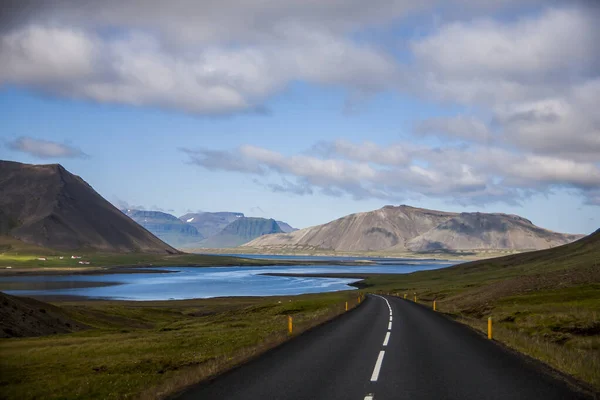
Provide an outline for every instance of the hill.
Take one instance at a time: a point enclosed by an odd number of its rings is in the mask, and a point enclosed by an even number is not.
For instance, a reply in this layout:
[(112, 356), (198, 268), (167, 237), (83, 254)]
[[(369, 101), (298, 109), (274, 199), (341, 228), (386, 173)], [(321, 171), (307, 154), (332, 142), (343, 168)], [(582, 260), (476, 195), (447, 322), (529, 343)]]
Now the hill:
[(268, 251), (285, 250), (321, 250), (347, 252), (366, 251), (387, 251), (392, 252), (425, 251), (488, 250), (532, 250), (552, 247), (568, 243), (581, 237), (581, 235), (570, 235), (553, 232), (538, 227), (522, 217), (505, 214), (467, 213), (455, 213), (424, 209), (403, 205), (399, 206), (386, 206), (378, 210), (349, 215), (328, 223), (288, 233), (261, 237), (243, 245)]
[(156, 236), (173, 247), (179, 248), (188, 245), (196, 245), (204, 238), (193, 225), (184, 222), (178, 218), (170, 214), (158, 211), (150, 211), (130, 209), (126, 209), (121, 211)]
[(241, 217), (225, 227), (220, 233), (202, 242), (202, 247), (211, 248), (220, 248), (235, 247), (259, 237), (271, 234), (282, 233), (282, 230), (276, 221), (272, 219), (249, 217)]
[(126, 216), (102, 197), (87, 183), (81, 178), (72, 174), (59, 164), (41, 165), (32, 165), (0, 160), (0, 235), (15, 238), (27, 244), (45, 247), (58, 250), (94, 250), (108, 252), (178, 253), (178, 251), (166, 244)]
[(493, 317), (494, 338), (519, 351), (548, 363), (553, 367), (585, 381), (600, 389), (600, 320), (597, 315), (600, 307), (600, 229), (594, 233), (574, 242), (553, 248), (460, 264), (447, 268), (401, 275), (375, 274), (368, 277), (364, 284), (384, 293), (395, 293), (400, 296), (407, 294), (410, 300), (415, 294), (419, 302), (430, 308), (436, 300), (437, 310), (486, 333), (488, 317)]
[(39, 301), (30, 298), (10, 296), (0, 292), (0, 338), (17, 337), (43, 336), (53, 334), (70, 332), (85, 329), (86, 326), (70, 318), (58, 307)]

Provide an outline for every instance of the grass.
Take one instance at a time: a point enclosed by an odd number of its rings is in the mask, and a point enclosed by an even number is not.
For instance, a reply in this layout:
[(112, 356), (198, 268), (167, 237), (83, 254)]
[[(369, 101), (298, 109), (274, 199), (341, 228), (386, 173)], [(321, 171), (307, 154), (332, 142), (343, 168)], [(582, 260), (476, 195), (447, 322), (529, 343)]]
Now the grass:
[[(355, 300), (356, 292), (335, 293), (289, 297), (241, 298), (156, 302), (77, 302), (60, 304), (69, 317), (94, 329), (71, 334), (23, 339), (4, 339), (0, 341), (0, 389), (7, 398), (160, 398), (229, 368), (286, 340), (286, 315), (293, 315), (297, 333), (341, 313), (346, 299)], [(372, 292), (417, 295), (418, 301), (430, 306), (435, 299), (438, 310), (481, 331), (485, 331), (487, 318), (493, 316), (495, 339), (521, 352), (536, 358), (600, 390), (600, 233), (590, 238), (557, 248), (474, 262), (436, 271), (424, 271), (406, 275), (370, 274), (363, 283)], [(132, 265), (120, 256), (104, 256), (106, 261)], [(141, 257), (138, 262), (149, 262)]]
[(600, 233), (592, 238), (544, 251), (534, 252), (487, 260), (483, 260), (436, 271), (424, 271), (406, 275), (372, 275), (363, 282), (369, 286), (370, 291), (394, 293), (401, 296), (405, 294), (412, 300), (415, 293), (418, 301), (430, 307), (435, 299), (438, 310), (483, 332), (487, 332), (487, 317), (493, 317), (494, 338), (514, 349), (538, 359), (561, 371), (589, 384), (600, 392)]
[(74, 398), (99, 399), (161, 398), (242, 362), (287, 340), (287, 315), (294, 316), (294, 335), (344, 312), (345, 301), (355, 306), (357, 293), (339, 292), (324, 294), (283, 297), (253, 298), (225, 298), (198, 300), (147, 302), (125, 302), (109, 301), (60, 303), (61, 308), (72, 318), (93, 328), (75, 333), (34, 338), (4, 339), (0, 341), (0, 390), (6, 399), (55, 399)]

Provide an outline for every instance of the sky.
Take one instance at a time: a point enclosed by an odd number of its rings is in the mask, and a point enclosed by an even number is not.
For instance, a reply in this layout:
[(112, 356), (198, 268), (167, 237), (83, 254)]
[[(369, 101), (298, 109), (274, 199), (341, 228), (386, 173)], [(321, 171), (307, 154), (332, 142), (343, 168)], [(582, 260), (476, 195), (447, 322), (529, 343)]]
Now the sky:
[(88, 182), (98, 192), (118, 207), (160, 210), (178, 215), (199, 211), (233, 211), (285, 221), (298, 228), (324, 223), (351, 213), (402, 204), (458, 212), (500, 212), (518, 214), (549, 230), (587, 234), (600, 227), (600, 13), (597, 1), (509, 0), (283, 0), (170, 1), (146, 0), (57, 0), (41, 4), (32, 0), (7, 1), (0, 12), (0, 159), (31, 163), (59, 163)]

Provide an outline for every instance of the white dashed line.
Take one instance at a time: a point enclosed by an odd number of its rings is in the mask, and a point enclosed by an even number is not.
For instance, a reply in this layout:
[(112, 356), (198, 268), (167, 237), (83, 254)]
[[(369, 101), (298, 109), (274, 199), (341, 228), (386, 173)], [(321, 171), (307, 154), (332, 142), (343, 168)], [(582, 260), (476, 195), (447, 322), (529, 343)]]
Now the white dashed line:
[(374, 400), (374, 396), (373, 394), (369, 394), (365, 396), (364, 400)]
[(390, 316), (390, 322), (393, 320), (391, 314)]
[(390, 321), (388, 325), (388, 330), (391, 330), (392, 328), (392, 322)]
[(386, 334), (385, 338), (383, 342), (383, 345), (384, 347), (387, 346), (389, 341), (391, 332), (389, 330)]
[(371, 382), (376, 382), (378, 379), (383, 360), (385, 353), (385, 351), (380, 351), (379, 355), (376, 362), (372, 375), (371, 380)]

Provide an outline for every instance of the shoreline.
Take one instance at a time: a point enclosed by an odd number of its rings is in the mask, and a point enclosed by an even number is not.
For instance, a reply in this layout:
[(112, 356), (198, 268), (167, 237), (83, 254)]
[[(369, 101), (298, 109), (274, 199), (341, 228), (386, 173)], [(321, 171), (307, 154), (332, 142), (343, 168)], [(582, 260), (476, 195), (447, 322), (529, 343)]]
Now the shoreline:
[[(122, 274), (139, 273), (172, 273), (176, 271), (162, 270), (160, 268), (181, 268), (185, 267), (198, 268), (234, 267), (266, 267), (289, 266), (317, 266), (322, 265), (345, 266), (371, 266), (378, 265), (376, 261), (366, 260), (284, 260), (261, 259), (257, 258), (252, 261), (259, 261), (253, 264), (218, 265), (192, 264), (170, 265), (155, 265), (151, 264), (137, 265), (123, 265), (88, 267), (21, 267), (8, 269), (5, 267), (0, 267), (0, 277), (33, 276), (97, 275)], [(432, 260), (435, 261), (452, 261), (450, 260)], [(261, 265), (260, 260), (265, 262)]]

